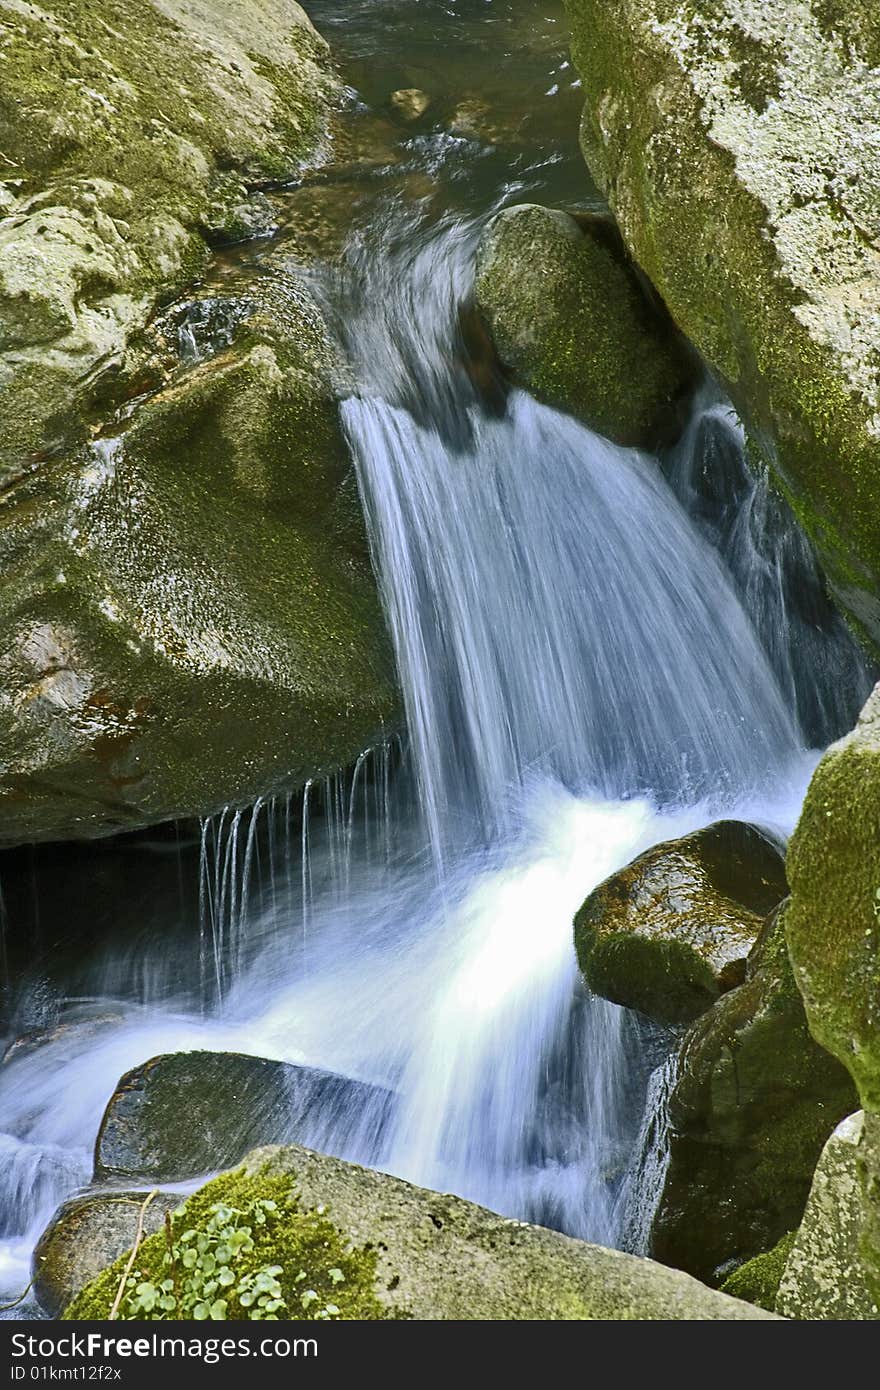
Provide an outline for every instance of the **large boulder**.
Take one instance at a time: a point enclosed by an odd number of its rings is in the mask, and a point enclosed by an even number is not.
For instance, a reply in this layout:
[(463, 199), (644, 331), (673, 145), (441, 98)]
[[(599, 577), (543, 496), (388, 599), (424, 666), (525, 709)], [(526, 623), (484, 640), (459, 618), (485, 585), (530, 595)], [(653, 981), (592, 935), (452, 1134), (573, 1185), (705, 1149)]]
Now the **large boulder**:
[[(101, 835), (167, 819), (212, 813), (228, 803), (241, 804), (350, 762), (396, 718), (395, 677), (370, 564), (352, 468), (340, 431), (334, 385), (339, 368), (317, 311), (292, 276), (280, 268), (245, 294), (185, 306), (171, 336), (177, 345), (207, 315), (212, 326), (193, 354), (99, 439), (27, 474), (5, 493), (0, 514), (0, 805), (6, 842)], [(155, 350), (148, 361), (157, 373), (171, 357)]]
[(143, 1184), (184, 1181), (236, 1163), (253, 1147), (307, 1136), (315, 1143), (332, 1124), (335, 1143), (342, 1144), (345, 1131), (361, 1152), (374, 1150), (393, 1104), (391, 1093), (341, 1075), (244, 1054), (197, 1051), (159, 1055), (123, 1075), (104, 1112), (95, 1146), (94, 1180)]
[(787, 862), (792, 900), (786, 914), (786, 936), (813, 1035), (852, 1072), (864, 1109), (880, 1114), (880, 818), (880, 684), (870, 695), (854, 731), (829, 748), (815, 771), (788, 852)]
[(292, 178), (315, 152), (326, 128), (329, 96), (336, 88), (325, 45), (295, 0), (66, 0), (46, 7), (0, 0), (0, 146), (4, 151), (0, 203), (0, 478), (4, 485), (61, 442), (86, 437), (109, 370), (118, 369), (135, 334), (160, 298), (168, 298), (204, 271), (209, 241), (240, 235), (241, 209), (261, 184)]
[(181, 1204), (179, 1195), (157, 1192), (148, 1201), (146, 1192), (117, 1192), (77, 1197), (65, 1202), (55, 1214), (34, 1250), (32, 1266), (35, 1297), (44, 1311), (52, 1318), (60, 1316), (74, 1292), (95, 1277), (133, 1246), (139, 1224), (147, 1236), (162, 1229), (166, 1214)]
[(722, 821), (678, 840), (657, 845), (595, 888), (575, 917), (575, 945), (584, 980), (593, 992), (665, 1024), (687, 1023), (709, 1008), (719, 995), (743, 981), (746, 961), (766, 916), (787, 893), (783, 862), (779, 851), (758, 828), (739, 822)]
[[(185, 1230), (203, 1232), (218, 1201), (245, 1214), (268, 1200), (276, 1205), (251, 1224), (255, 1249), (229, 1261), (231, 1272), (222, 1288), (209, 1290), (208, 1300), (226, 1289), (221, 1317), (247, 1317), (235, 1294), (253, 1264), (275, 1267), (281, 1317), (319, 1317), (330, 1302), (329, 1316), (360, 1319), (403, 1315), (422, 1320), (742, 1319), (773, 1316), (705, 1288), (689, 1276), (642, 1259), (574, 1240), (555, 1232), (501, 1217), (461, 1199), (423, 1190), (386, 1174), (368, 1170), (298, 1147), (256, 1150), (238, 1172), (221, 1176), (189, 1200), (174, 1222), (173, 1239), (186, 1249)], [(139, 1251), (125, 1316), (155, 1316), (160, 1309), (145, 1311), (138, 1284), (166, 1279), (164, 1235), (149, 1239)], [(74, 1319), (105, 1318), (124, 1271), (123, 1258), (75, 1297), (64, 1316)]]
[(854, 1080), (865, 1116), (856, 1164), (863, 1202), (859, 1256), (872, 1299), (880, 1305), (880, 837), (880, 685), (870, 695), (855, 729), (828, 750), (815, 771), (787, 856), (793, 896), (784, 921), (789, 950), (813, 1035), (846, 1067)]
[(812, 1039), (788, 956), (783, 929), (783, 911), (772, 915), (748, 959), (746, 982), (720, 999), (687, 1033), (680, 1048), (677, 1077), (668, 1101), (668, 1162), (651, 1230), (650, 1247), (655, 1257), (713, 1282), (731, 1266), (769, 1249), (800, 1222), (817, 1160), (829, 1135), (857, 1101), (847, 1071)]
[(865, 1117), (861, 1111), (844, 1119), (828, 1140), (817, 1166), (805, 1214), (782, 1269), (774, 1307), (789, 1318), (816, 1320), (880, 1320), (880, 1299), (876, 1285), (872, 1291), (861, 1247), (865, 1235), (866, 1207), (859, 1166), (872, 1137), (865, 1132)]
[(640, 0), (566, 0), (573, 54), (586, 90), (581, 142), (591, 172), (608, 198), (628, 248), (662, 296), (675, 320), (718, 373), (818, 550), (837, 599), (875, 643), (880, 643), (880, 158), (880, 16), (859, 0)]
[(535, 205), (520, 205), (503, 210), (490, 223), (479, 248), (475, 284), (475, 302), (490, 326), (501, 361), (515, 380), (549, 404), (571, 412), (617, 443), (650, 447), (675, 437), (681, 427), (683, 410), (694, 376), (693, 362), (666, 312), (640, 280), (611, 218), (585, 213), (576, 218), (564, 212)]

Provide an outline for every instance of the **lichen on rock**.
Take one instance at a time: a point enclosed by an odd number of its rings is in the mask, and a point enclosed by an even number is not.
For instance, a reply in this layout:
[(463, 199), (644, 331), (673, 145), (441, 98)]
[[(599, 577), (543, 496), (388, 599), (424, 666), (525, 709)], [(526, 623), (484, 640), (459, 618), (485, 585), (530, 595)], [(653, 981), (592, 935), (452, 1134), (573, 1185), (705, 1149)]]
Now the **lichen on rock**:
[(880, 517), (876, 463), (880, 440), (880, 73), (876, 63), (879, 23), (858, 0), (621, 0), (566, 0), (574, 54), (587, 91), (582, 140), (587, 163), (608, 198), (630, 251), (663, 297), (675, 320), (721, 377), (819, 553), (838, 602), (876, 646), (880, 641)]

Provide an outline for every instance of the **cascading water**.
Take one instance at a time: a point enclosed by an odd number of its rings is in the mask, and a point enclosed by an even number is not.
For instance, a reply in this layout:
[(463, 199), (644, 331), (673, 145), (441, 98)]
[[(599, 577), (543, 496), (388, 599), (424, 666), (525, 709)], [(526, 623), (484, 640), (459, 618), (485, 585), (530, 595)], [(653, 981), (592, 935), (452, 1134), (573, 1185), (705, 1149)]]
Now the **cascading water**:
[[(0, 1287), (21, 1287), (30, 1246), (58, 1202), (88, 1178), (90, 1152), (103, 1107), (121, 1073), (159, 1052), (191, 1047), (233, 1049), (327, 1068), (394, 1090), (397, 1102), (378, 1132), (367, 1114), (324, 1112), (299, 1137), (302, 1141), (605, 1243), (636, 1239), (627, 1177), (639, 1136), (649, 1073), (663, 1060), (662, 1042), (626, 1011), (587, 997), (577, 978), (571, 917), (593, 886), (651, 845), (727, 815), (758, 821), (783, 836), (793, 823), (813, 760), (805, 746), (837, 731), (833, 673), (846, 668), (856, 686), (863, 677), (845, 635), (796, 622), (789, 603), (801, 560), (782, 575), (768, 564), (767, 511), (740, 488), (728, 509), (699, 486), (714, 401), (702, 402), (664, 477), (657, 460), (613, 445), (519, 391), (480, 393), (462, 335), (480, 219), (405, 212), (393, 197), (351, 242), (344, 271), (311, 275), (351, 362), (358, 388), (342, 406), (406, 702), (409, 754), (364, 756), (348, 780), (307, 787), (299, 803), (263, 803), (201, 826), (199, 980), (147, 1007), (105, 1003), (13, 1054), (0, 1069), (3, 1152)], [(821, 677), (812, 705), (804, 694), (807, 637)], [(743, 449), (725, 423), (737, 470)]]

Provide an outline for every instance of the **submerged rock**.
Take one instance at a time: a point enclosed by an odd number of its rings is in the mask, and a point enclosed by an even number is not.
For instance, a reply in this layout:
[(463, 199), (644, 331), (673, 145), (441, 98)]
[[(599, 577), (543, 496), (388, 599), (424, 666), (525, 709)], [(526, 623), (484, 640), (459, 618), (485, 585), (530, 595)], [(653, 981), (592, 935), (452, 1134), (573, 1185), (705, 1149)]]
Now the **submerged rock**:
[(425, 92), (417, 88), (397, 89), (391, 93), (389, 100), (392, 107), (404, 120), (411, 122), (419, 120), (427, 111), (431, 104), (431, 97)]
[(708, 1280), (716, 1279), (734, 1262), (742, 1262), (770, 1248), (801, 1219), (818, 1157), (829, 1134), (855, 1103), (854, 1089), (844, 1068), (812, 1039), (790, 964), (783, 931), (784, 911), (772, 915), (748, 959), (746, 982), (723, 997), (687, 1032), (680, 1049), (678, 1076), (668, 1101), (668, 1164), (652, 1226), (650, 1248), (655, 1257)]
[[(789, 1318), (816, 1320), (880, 1320), (880, 1299), (870, 1285), (862, 1249), (867, 1213), (859, 1166), (872, 1137), (865, 1133), (865, 1116), (860, 1112), (843, 1119), (826, 1144), (817, 1167), (804, 1217), (784, 1263), (774, 1308)], [(874, 1164), (880, 1171), (879, 1155), (875, 1150)]]
[(143, 1183), (184, 1181), (236, 1163), (255, 1145), (277, 1143), (305, 1135), (319, 1137), (332, 1118), (335, 1143), (357, 1136), (361, 1149), (370, 1151), (387, 1121), (393, 1098), (389, 1092), (333, 1073), (243, 1054), (196, 1051), (159, 1055), (123, 1076), (106, 1108), (95, 1144), (95, 1179)]
[(682, 424), (681, 410), (693, 381), (693, 364), (663, 307), (649, 297), (610, 218), (587, 214), (576, 219), (564, 212), (533, 205), (506, 208), (490, 224), (479, 250), (475, 287), (477, 305), (489, 323), (501, 358), (515, 380), (547, 403), (573, 413), (601, 433), (621, 444), (650, 446), (675, 437)]
[(166, 1213), (174, 1210), (181, 1203), (180, 1195), (157, 1192), (145, 1208), (146, 1191), (80, 1196), (64, 1203), (41, 1236), (33, 1255), (34, 1293), (42, 1309), (52, 1318), (60, 1316), (73, 1295), (133, 1246), (142, 1210), (144, 1233), (148, 1236), (162, 1229)]
[(723, 821), (693, 834), (652, 848), (599, 886), (589, 896), (575, 917), (575, 946), (585, 981), (593, 992), (665, 1024), (689, 1022), (710, 1007), (720, 994), (744, 980), (745, 962), (766, 917), (785, 895), (787, 887), (782, 859), (777, 849), (759, 829), (739, 822)]
[(587, 93), (581, 140), (590, 171), (607, 197), (627, 245), (683, 330), (721, 378), (819, 552), (838, 602), (876, 643), (880, 643), (880, 161), (880, 17), (860, 0), (691, 0), (677, 4), (664, 0), (566, 0), (573, 54)]
[[(458, 1198), (426, 1191), (386, 1174), (368, 1170), (295, 1146), (256, 1150), (237, 1173), (223, 1175), (190, 1200), (177, 1227), (203, 1228), (211, 1204), (221, 1200), (242, 1210), (266, 1197), (280, 1205), (283, 1220), (270, 1219), (258, 1232), (255, 1260), (280, 1267), (277, 1283), (287, 1306), (279, 1315), (315, 1317), (314, 1299), (302, 1304), (302, 1284), (293, 1272), (304, 1269), (320, 1300), (331, 1297), (337, 1316), (357, 1319), (393, 1316), (435, 1320), (745, 1319), (772, 1316), (706, 1288), (688, 1276), (648, 1261), (571, 1239), (555, 1232), (504, 1218)], [(125, 1265), (122, 1259), (75, 1298), (64, 1316), (74, 1319), (105, 1318)], [(137, 1267), (149, 1274), (158, 1269), (164, 1237), (155, 1237), (141, 1251)], [(225, 1317), (247, 1316), (231, 1295), (223, 1313)], [(330, 1258), (344, 1278), (327, 1278)]]

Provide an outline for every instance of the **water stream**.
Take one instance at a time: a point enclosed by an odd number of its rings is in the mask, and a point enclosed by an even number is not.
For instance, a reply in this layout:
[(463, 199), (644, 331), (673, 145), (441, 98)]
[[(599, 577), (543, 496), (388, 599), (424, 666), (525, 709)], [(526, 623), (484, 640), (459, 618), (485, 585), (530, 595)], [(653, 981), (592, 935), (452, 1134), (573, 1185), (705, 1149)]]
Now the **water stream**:
[[(325, 1111), (301, 1141), (590, 1239), (635, 1243), (626, 1216), (649, 1075), (663, 1060), (663, 1040), (628, 1012), (587, 996), (577, 977), (571, 918), (590, 889), (650, 845), (729, 815), (756, 821), (783, 838), (793, 825), (818, 748), (846, 725), (866, 682), (848, 634), (824, 607), (811, 556), (795, 527), (747, 471), (736, 420), (708, 387), (681, 443), (662, 460), (617, 447), (517, 390), (503, 401), (482, 399), (468, 372), (458, 312), (469, 291), (475, 242), (492, 209), (525, 196), (559, 200), (560, 163), (590, 199), (571, 141), (555, 159), (554, 116), (543, 128), (528, 104), (529, 128), (487, 145), (448, 129), (449, 90), (435, 127), (400, 136), (402, 158), (384, 181), (369, 173), (369, 215), (352, 232), (342, 261), (304, 270), (353, 364), (356, 388), (342, 406), (403, 689), (408, 738), (367, 753), (349, 776), (203, 824), (199, 860), (198, 971), (178, 984), (122, 997), (119, 958), (93, 972), (90, 1008), (1, 1066), (0, 1289), (24, 1285), (31, 1244), (60, 1199), (89, 1180), (90, 1152), (102, 1110), (121, 1073), (155, 1053), (189, 1047), (229, 1048), (324, 1067), (393, 1089), (397, 1105), (380, 1131), (363, 1115)], [(515, 39), (533, 6), (515, 3), (419, 5), (394, 3), (312, 7), (316, 20), (348, 60), (366, 110), (393, 86), (424, 81), (430, 25), (457, 24), (479, 52), (486, 24), (518, 55), (505, 95), (512, 106), (539, 92), (578, 105), (559, 32), (523, 59)], [(370, 62), (380, 13), (413, 59), (404, 74)], [(413, 198), (400, 167), (429, 179), (430, 191)], [(549, 31), (562, 18), (552, 4), (541, 21)]]

